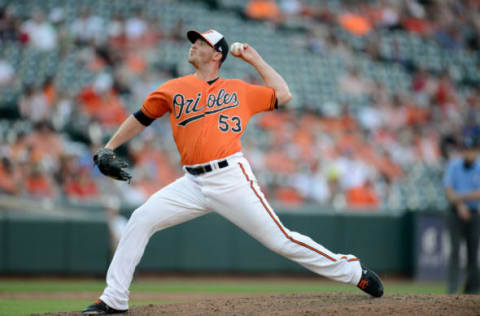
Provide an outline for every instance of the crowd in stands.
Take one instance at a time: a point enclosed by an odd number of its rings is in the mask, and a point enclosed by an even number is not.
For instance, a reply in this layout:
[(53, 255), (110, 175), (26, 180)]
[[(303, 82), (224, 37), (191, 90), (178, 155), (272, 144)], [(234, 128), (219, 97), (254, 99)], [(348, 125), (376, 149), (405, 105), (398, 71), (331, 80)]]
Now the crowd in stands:
[[(343, 75), (334, 83), (340, 94), (368, 99), (363, 106), (354, 108), (348, 103), (326, 106), (316, 110), (306, 104), (297, 105), (294, 110), (281, 110), (257, 116), (244, 137), (244, 153), (251, 160), (264, 191), (269, 199), (289, 206), (316, 203), (342, 209), (382, 209), (394, 196), (396, 185), (402, 185), (412, 177), (412, 165), (439, 167), (452, 155), (452, 145), (463, 133), (479, 133), (480, 85), (454, 79), (448, 71), (437, 73), (425, 68), (414, 67), (405, 60), (382, 58), (374, 41), (362, 52), (375, 62), (398, 63), (407, 69), (411, 77), (408, 92), (390, 90), (381, 82), (370, 80), (355, 64), (356, 48), (327, 30), (337, 25), (355, 36), (375, 39), (375, 33), (384, 30), (400, 30), (425, 39), (434, 40), (441, 49), (463, 51), (476, 56), (476, 67), (480, 66), (480, 1), (423, 1), (417, 0), (360, 2), (354, 1), (337, 1), (338, 7), (331, 8), (318, 1), (286, 0), (251, 0), (242, 7), (244, 17), (281, 28), (301, 25), (303, 44), (299, 49), (324, 55), (338, 55), (349, 65)], [(117, 196), (130, 204), (140, 204), (154, 192), (180, 176), (182, 171), (169, 130), (169, 119), (161, 118), (118, 152), (132, 164), (133, 184), (118, 183), (103, 177), (93, 165), (91, 157), (129, 114), (139, 108), (145, 96), (163, 82), (179, 75), (178, 68), (152, 66), (158, 46), (165, 41), (185, 41), (185, 24), (180, 20), (174, 28), (164, 29), (155, 20), (145, 16), (145, 8), (139, 8), (128, 16), (120, 15), (105, 19), (85, 7), (73, 21), (67, 21), (62, 7), (55, 8), (48, 12), (39, 10), (26, 17), (6, 6), (0, 9), (0, 46), (14, 41), (23, 47), (44, 52), (59, 51), (61, 57), (76, 50), (79, 61), (92, 76), (92, 80), (78, 91), (60, 90), (55, 75), (47, 78), (41, 85), (32, 85), (17, 76), (14, 67), (0, 54), (0, 87), (23, 86), (22, 92), (17, 99), (18, 120), (2, 120), (0, 144), (0, 193), (56, 201), (95, 203), (103, 195)], [(244, 80), (259, 84), (259, 77), (246, 72)], [(216, 0), (215, 8), (229, 10), (227, 6)]]

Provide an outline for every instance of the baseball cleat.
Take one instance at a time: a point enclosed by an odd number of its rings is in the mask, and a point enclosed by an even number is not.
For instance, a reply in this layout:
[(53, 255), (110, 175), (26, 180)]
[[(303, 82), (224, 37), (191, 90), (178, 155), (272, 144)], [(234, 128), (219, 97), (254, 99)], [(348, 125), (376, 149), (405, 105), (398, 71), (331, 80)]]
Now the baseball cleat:
[(105, 303), (99, 299), (89, 306), (84, 310), (82, 312), (83, 315), (98, 315), (115, 314), (119, 314), (128, 312), (128, 310), (118, 310), (110, 307)]
[(363, 291), (375, 297), (379, 297), (383, 296), (384, 287), (381, 280), (378, 275), (366, 267), (362, 266), (362, 275), (360, 280), (356, 287), (360, 288)]

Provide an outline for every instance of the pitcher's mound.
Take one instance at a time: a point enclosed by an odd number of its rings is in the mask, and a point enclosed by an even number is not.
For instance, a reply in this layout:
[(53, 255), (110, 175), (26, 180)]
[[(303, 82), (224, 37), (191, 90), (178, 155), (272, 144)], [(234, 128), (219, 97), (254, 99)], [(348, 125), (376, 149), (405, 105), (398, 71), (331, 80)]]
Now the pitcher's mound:
[[(396, 294), (386, 295), (381, 298), (372, 298), (365, 294), (337, 293), (322, 293), (320, 294), (297, 294), (266, 296), (258, 296), (238, 298), (227, 298), (210, 299), (179, 304), (151, 305), (132, 307), (127, 315), (132, 316), (161, 315), (177, 315), (181, 316), (200, 315), (280, 315), (284, 316), (301, 315), (366, 315), (370, 316), (375, 315), (381, 316), (404, 315), (436, 316), (441, 315), (465, 315), (480, 316), (480, 295), (432, 295)], [(82, 315), (76, 312), (53, 314), (67, 316)]]

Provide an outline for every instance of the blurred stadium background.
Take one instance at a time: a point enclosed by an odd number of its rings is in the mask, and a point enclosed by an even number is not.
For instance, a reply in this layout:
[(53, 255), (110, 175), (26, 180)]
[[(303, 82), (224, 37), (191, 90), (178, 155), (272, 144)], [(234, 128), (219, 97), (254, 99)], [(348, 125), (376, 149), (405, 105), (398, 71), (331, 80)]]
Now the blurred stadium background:
[[(131, 162), (134, 180), (131, 186), (104, 178), (92, 165), (92, 153), (102, 146), (125, 118), (140, 107), (145, 96), (166, 80), (193, 71), (186, 58), (189, 45), (184, 33), (189, 29), (205, 30), (213, 28), (223, 33), (230, 44), (236, 41), (251, 43), (285, 78), (294, 94), (288, 109), (255, 116), (243, 139), (244, 149), (267, 196), (279, 212), (287, 227), (306, 233), (333, 250), (350, 251), (381, 272), (442, 279), (447, 247), (442, 215), (447, 206), (441, 183), (444, 165), (456, 151), (456, 142), (462, 135), (479, 133), (478, 114), (480, 107), (480, 0), (323, 1), (307, 0), (211, 0), (199, 1), (140, 0), (134, 1), (76, 0), (0, 1), (0, 242), (0, 274), (30, 273), (104, 274), (111, 252), (108, 239), (115, 241), (128, 215), (150, 195), (182, 174), (167, 119), (163, 117), (118, 152)], [(140, 271), (273, 271), (303, 271), (263, 249), (223, 220), (209, 215), (204, 219), (155, 235), (140, 266)], [(260, 83), (254, 69), (230, 56), (221, 69), (221, 76)], [(204, 258), (215, 247), (219, 251)], [(199, 246), (199, 239), (209, 241)]]

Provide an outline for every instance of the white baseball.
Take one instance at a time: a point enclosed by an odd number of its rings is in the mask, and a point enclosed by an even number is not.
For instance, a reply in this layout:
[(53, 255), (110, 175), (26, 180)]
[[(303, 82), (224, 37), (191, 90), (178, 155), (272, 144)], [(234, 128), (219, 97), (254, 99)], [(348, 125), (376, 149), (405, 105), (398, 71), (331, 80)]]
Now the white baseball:
[(242, 52), (244, 48), (244, 44), (239, 42), (234, 42), (231, 46), (230, 50), (232, 55), (237, 57), (241, 55), (241, 51)]

